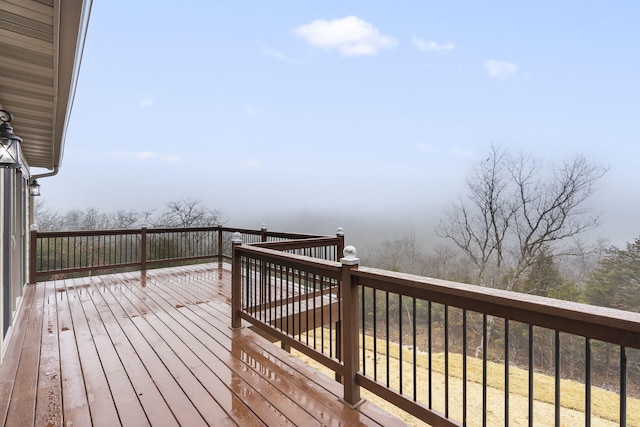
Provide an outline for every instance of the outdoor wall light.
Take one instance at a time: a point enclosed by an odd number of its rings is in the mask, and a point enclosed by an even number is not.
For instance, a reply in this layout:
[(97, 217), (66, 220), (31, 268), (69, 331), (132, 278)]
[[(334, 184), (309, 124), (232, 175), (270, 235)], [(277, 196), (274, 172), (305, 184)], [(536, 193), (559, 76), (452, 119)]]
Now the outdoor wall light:
[(21, 167), (20, 156), (20, 144), (23, 140), (13, 133), (13, 128), (9, 123), (13, 120), (13, 116), (7, 111), (0, 109), (0, 167), (17, 169)]
[(36, 196), (40, 196), (41, 194), (40, 190), (40, 186), (35, 178), (30, 182), (29, 187), (30, 195), (35, 197)]

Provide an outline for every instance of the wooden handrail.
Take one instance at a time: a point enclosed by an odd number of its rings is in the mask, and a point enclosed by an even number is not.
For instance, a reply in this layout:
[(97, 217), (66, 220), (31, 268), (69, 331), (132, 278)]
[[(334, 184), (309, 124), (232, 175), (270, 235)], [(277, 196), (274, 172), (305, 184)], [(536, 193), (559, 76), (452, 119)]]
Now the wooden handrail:
[[(155, 228), (65, 231), (39, 232), (33, 230), (30, 234), (30, 254), (29, 283), (35, 283), (42, 274), (65, 274), (114, 269), (131, 268), (137, 265), (143, 272), (148, 266), (163, 263), (187, 261), (196, 261), (208, 258), (217, 259), (220, 263), (231, 255), (224, 243), (231, 233), (238, 232), (246, 236), (255, 236), (268, 241), (272, 239), (307, 239), (318, 236), (303, 234), (244, 229), (219, 226), (212, 227), (166, 228)], [(182, 241), (180, 236), (186, 236), (186, 241), (199, 233), (215, 233), (216, 237), (207, 242), (212, 245), (206, 255), (199, 253), (177, 254), (164, 256), (160, 259), (155, 258), (150, 246), (154, 240), (153, 236), (169, 236), (168, 238)], [(121, 238), (130, 240), (126, 260), (112, 260), (118, 257), (115, 252), (109, 252), (109, 245), (113, 246), (113, 241), (119, 242)], [(169, 250), (185, 250), (174, 245), (174, 247), (159, 248), (165, 252)], [(38, 262), (38, 255), (44, 253), (46, 266)], [(46, 246), (39, 246), (39, 242), (52, 242)], [(93, 248), (99, 252), (83, 253)], [(133, 245), (139, 254), (133, 254)], [(188, 246), (189, 251), (196, 250)]]
[(371, 288), (394, 292), (409, 297), (413, 297), (533, 325), (599, 340), (627, 347), (640, 349), (640, 313), (631, 312), (504, 290), (490, 288), (365, 267), (361, 267), (352, 273), (357, 282)]

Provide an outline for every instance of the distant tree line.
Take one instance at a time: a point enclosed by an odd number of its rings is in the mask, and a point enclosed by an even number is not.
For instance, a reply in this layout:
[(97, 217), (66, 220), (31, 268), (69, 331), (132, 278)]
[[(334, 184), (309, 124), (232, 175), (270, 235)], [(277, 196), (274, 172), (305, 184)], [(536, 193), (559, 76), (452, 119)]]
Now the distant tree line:
[(92, 207), (84, 209), (71, 209), (62, 213), (47, 207), (42, 203), (37, 203), (35, 207), (35, 220), (40, 231), (83, 230), (126, 229), (145, 227), (153, 228), (168, 227), (195, 227), (223, 225), (227, 220), (226, 216), (222, 211), (206, 207), (201, 200), (187, 198), (176, 201), (167, 202), (162, 210), (145, 210), (141, 211), (131, 210), (121, 210), (106, 213)]

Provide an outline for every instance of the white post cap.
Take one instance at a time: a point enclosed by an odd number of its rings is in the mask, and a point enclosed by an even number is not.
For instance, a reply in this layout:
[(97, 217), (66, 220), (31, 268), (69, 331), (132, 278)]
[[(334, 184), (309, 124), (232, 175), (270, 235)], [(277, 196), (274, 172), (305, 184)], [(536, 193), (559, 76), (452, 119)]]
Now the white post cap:
[(357, 251), (355, 247), (350, 245), (345, 247), (343, 251), (344, 257), (340, 259), (340, 262), (344, 265), (358, 265), (360, 260), (357, 257)]

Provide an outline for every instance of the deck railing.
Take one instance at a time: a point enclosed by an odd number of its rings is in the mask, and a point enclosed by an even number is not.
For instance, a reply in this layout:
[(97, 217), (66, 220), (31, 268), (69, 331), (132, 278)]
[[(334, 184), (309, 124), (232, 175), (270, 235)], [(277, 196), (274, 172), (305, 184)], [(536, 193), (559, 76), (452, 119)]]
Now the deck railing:
[(332, 238), (310, 238), (296, 241), (247, 245), (241, 245), (239, 240), (235, 241), (232, 262), (233, 269), (232, 288), (232, 327), (239, 327), (241, 318), (248, 320), (263, 332), (282, 342), (285, 348), (294, 347), (343, 376), (341, 344), (342, 319), (340, 283), (340, 265), (336, 260), (343, 246), (343, 236)]
[[(637, 398), (640, 381), (640, 314), (357, 266), (354, 256), (329, 260), (282, 252), (278, 246), (239, 244), (233, 245), (232, 306), (232, 327), (240, 327), (243, 320), (333, 370), (343, 380), (345, 400), (356, 405), (362, 387), (434, 426), (516, 424), (527, 417), (529, 425), (576, 425), (576, 411), (583, 419), (577, 423), (589, 426), (595, 417), (604, 417), (622, 426), (640, 423), (640, 401), (629, 396), (630, 384)], [(595, 385), (614, 390), (617, 402), (604, 415), (593, 413), (594, 407), (613, 402), (603, 402)], [(541, 400), (552, 406), (550, 419), (536, 419)], [(524, 409), (511, 409), (513, 399), (524, 400)], [(575, 384), (582, 384), (576, 400)], [(539, 373), (552, 380), (546, 385)], [(313, 239), (300, 241), (312, 246)], [(288, 250), (292, 249), (296, 242), (288, 242)]]
[(268, 242), (278, 242), (295, 239), (301, 239), (320, 236), (269, 231), (264, 227), (260, 230), (217, 227), (139, 229), (44, 232), (32, 231), (30, 237), (30, 284), (46, 277), (67, 277), (72, 274), (90, 274), (107, 270), (138, 269), (145, 270), (153, 267), (216, 259), (220, 262), (231, 257), (231, 238), (234, 233), (238, 233), (244, 243)]
[[(472, 425), (515, 425), (526, 417), (529, 425), (591, 425), (592, 419), (606, 419), (620, 426), (640, 424), (640, 314), (369, 268), (360, 266), (354, 253), (344, 247), (344, 236), (327, 237), (219, 227), (182, 229), (150, 229), (40, 233), (31, 232), (31, 282), (47, 277), (126, 268), (145, 268), (176, 263), (232, 259), (232, 327), (240, 327), (242, 320), (248, 321), (267, 336), (297, 350), (331, 369), (344, 385), (344, 399), (356, 405), (362, 387), (433, 426)], [(551, 419), (542, 419), (539, 409), (541, 404), (551, 405)], [(524, 400), (524, 406), (515, 407), (515, 402)], [(576, 383), (581, 391), (576, 395)]]

